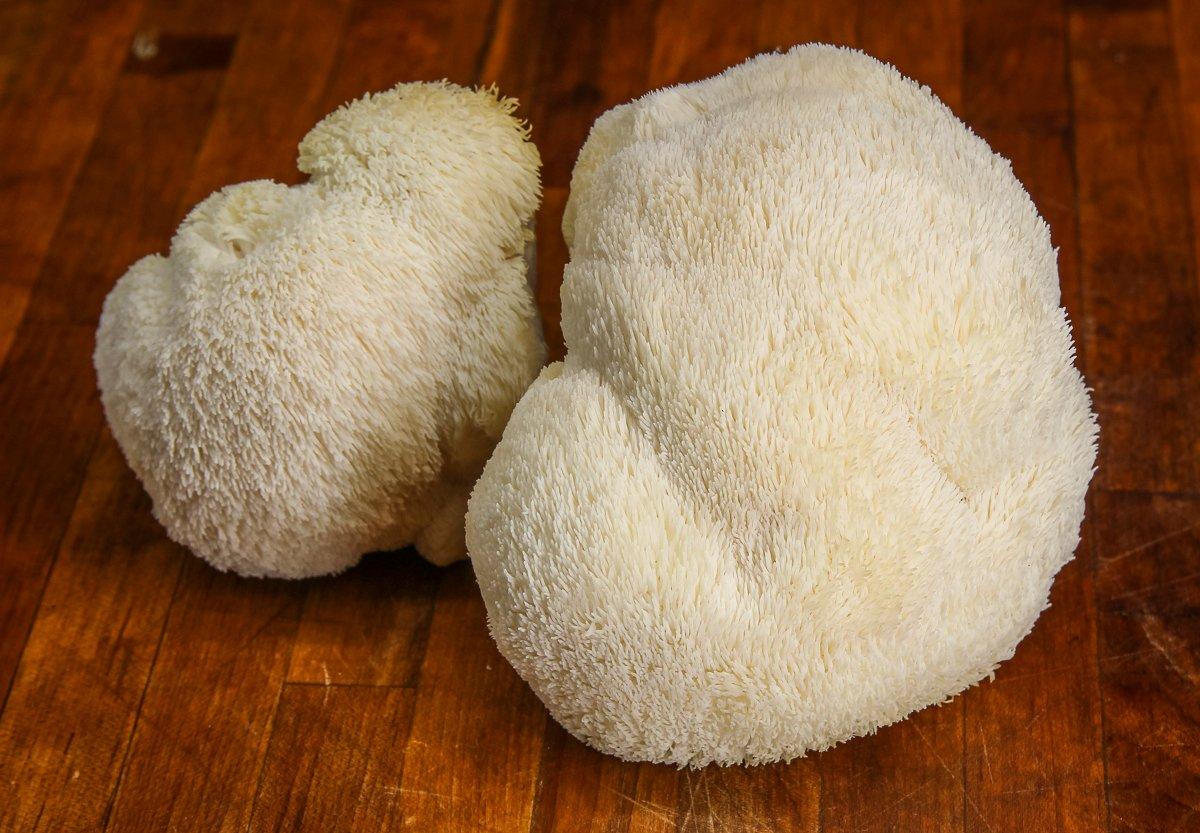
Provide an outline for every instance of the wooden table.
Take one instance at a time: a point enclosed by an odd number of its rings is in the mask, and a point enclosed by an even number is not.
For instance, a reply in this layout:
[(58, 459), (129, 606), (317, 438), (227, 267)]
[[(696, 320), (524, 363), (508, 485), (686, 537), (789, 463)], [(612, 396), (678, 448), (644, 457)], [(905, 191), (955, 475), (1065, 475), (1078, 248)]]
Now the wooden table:
[[(805, 3), (780, 0), (562, 4), (521, 0), (249, 0), (6, 0), (0, 7), (0, 511), (0, 830), (66, 830), (769, 831), (1200, 831), (1200, 292), (1195, 241), (1200, 201), (1200, 1), (1061, 4), (1052, 0)], [(557, 289), (566, 252), (558, 230), (575, 154), (598, 113), (656, 86), (704, 77), (759, 51), (810, 39), (860, 46), (927, 84), (1012, 162), (1051, 225), (1060, 253), (1063, 292), (1102, 423), (1101, 455), (1079, 553), (1054, 584), (1053, 606), (994, 680), (895, 726), (786, 766), (688, 771), (622, 763), (589, 750), (561, 731), (492, 647), (469, 566), (435, 570), (408, 553), (377, 555), (340, 578), (302, 583), (249, 581), (215, 573), (166, 539), (103, 423), (90, 359), (101, 299), (133, 259), (164, 248), (185, 209), (219, 185), (256, 177), (293, 182), (296, 140), (336, 103), (407, 78), (494, 82), (521, 99), (544, 158), (545, 205), (539, 216), (541, 304), (553, 353), (562, 354)]]

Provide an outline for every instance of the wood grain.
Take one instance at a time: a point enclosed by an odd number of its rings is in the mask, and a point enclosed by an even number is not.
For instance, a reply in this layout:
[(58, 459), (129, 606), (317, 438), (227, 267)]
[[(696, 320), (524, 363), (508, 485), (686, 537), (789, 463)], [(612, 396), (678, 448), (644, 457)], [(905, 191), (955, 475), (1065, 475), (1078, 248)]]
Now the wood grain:
[(90, 355), (94, 335), (90, 327), (23, 322), (0, 373), (0, 408), (5, 416), (4, 432), (0, 432), (0, 492), (6, 496), (0, 517), (0, 585), (5, 589), (0, 595), (0, 690), (7, 696), (15, 668), (29, 632), (52, 563), (76, 501), (100, 421), (93, 385)]
[(1196, 324), (1200, 314), (1186, 157), (1182, 146), (1177, 77), (1166, 14), (1155, 8), (1106, 12), (1082, 8), (1070, 14), (1070, 42), (1084, 306), (1080, 328), (1102, 432), (1097, 480), (1105, 488), (1127, 490), (1200, 490), (1200, 348)]
[(0, 830), (91, 831), (101, 826), (122, 766), (185, 553), (166, 539), (148, 513), (148, 501), (107, 431), (88, 469), (85, 484), (73, 514), (0, 723), (0, 784), (23, 782), (15, 801), (0, 803)]
[(1096, 496), (1097, 557), (1096, 600), (1100, 631), (1101, 683), (1111, 831), (1193, 831), (1200, 816), (1200, 594), (1200, 498), (1188, 496), (1102, 492)]
[[(215, 573), (191, 559), (184, 568), (137, 719), (129, 752), (108, 821), (108, 830), (129, 830), (194, 825), (213, 830), (243, 830), (248, 821), (282, 683), (286, 674), (306, 589), (300, 584), (255, 585)], [(238, 34), (221, 69), (212, 115), (176, 203), (175, 214), (187, 212), (192, 202), (215, 186), (210, 170), (235, 181), (270, 173), (294, 179), (295, 143), (321, 111), (320, 99), (338, 48), (346, 4), (321, 4), (300, 0), (285, 3), (261, 1), (245, 6), (238, 18), (226, 22)], [(188, 59), (207, 67), (204, 29), (173, 31), (171, 41), (163, 36), (156, 59), (170, 67)], [(244, 154), (227, 140), (234, 134), (256, 150)], [(183, 70), (161, 70), (167, 78), (203, 72), (186, 66)], [(183, 56), (172, 57), (168, 51), (174, 43), (186, 44)], [(203, 694), (185, 699), (186, 691)], [(153, 75), (160, 70), (138, 68)]]
[(100, 4), (77, 0), (37, 4), (6, 4), (0, 12), (0, 29), (4, 29), (4, 85), (0, 108), (0, 158), (6, 159), (4, 174), (0, 179), (0, 259), (5, 265), (0, 277), (0, 361), (8, 349), (83, 164), (128, 51), (129, 42), (144, 5), (142, 0)]
[(439, 590), (417, 694), (401, 784), (407, 824), (419, 830), (527, 830), (530, 823), (547, 716), (535, 697), (498, 653), (487, 632), (484, 607), (468, 565), (462, 564), (448, 569)]
[[(998, 670), (994, 683), (974, 688), (964, 696), (966, 792), (981, 817), (1004, 830), (1083, 831), (1102, 829), (1106, 822), (1096, 623), (1089, 602), (1093, 595), (1091, 548), (1086, 529), (1077, 559), (1063, 568), (1051, 592), (1050, 607), (1032, 634), (1019, 646), (1016, 656)], [(1063, 302), (1074, 323), (1082, 316), (1070, 124), (1071, 105), (1066, 45), (1067, 10), (1055, 2), (999, 3), (989, 0), (966, 5), (964, 114), (997, 151), (1012, 159), (1014, 170), (1051, 226), (1053, 242), (1058, 248)], [(1029, 88), (1042, 93), (1029, 97)]]
[(411, 826), (399, 781), (403, 769), (405, 742), (411, 725), (413, 690), (389, 687), (352, 687), (288, 684), (283, 690), (249, 830), (268, 831), (309, 829), (324, 831), (362, 831), (372, 833)]
[[(390, 0), (17, 0), (0, 6), (0, 687), (0, 831), (146, 830), (725, 831), (1175, 831), (1200, 830), (1200, 268), (1200, 8), (1194, 0), (1113, 3), (1023, 0), (593, 2)], [(994, 680), (878, 733), (786, 765), (693, 771), (622, 762), (585, 747), (560, 728), (494, 649), (469, 565), (436, 570), (409, 552), (374, 554), (343, 576), (300, 584), (246, 580), (215, 573), (165, 538), (102, 420), (91, 363), (94, 328), (105, 293), (134, 258), (164, 248), (184, 211), (216, 186), (260, 176), (294, 183), (296, 142), (325, 111), (364, 92), (411, 78), (493, 83), (520, 99), (545, 162), (544, 205), (538, 217), (540, 306), (552, 358), (563, 355), (558, 286), (567, 254), (559, 229), (577, 151), (598, 113), (653, 87), (701, 78), (757, 52), (808, 40), (860, 46), (929, 85), (1007, 158), (1052, 227), (1066, 304), (1102, 422), (1101, 456), (1078, 556), (1057, 578), (1046, 613)]]

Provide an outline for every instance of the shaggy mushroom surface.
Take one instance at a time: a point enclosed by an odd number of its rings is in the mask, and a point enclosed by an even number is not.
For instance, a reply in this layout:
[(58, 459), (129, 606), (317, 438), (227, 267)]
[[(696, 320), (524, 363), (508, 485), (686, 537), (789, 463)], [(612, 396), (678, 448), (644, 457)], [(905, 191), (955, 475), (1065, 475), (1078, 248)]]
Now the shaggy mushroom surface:
[(545, 359), (523, 255), (540, 192), (538, 154), (506, 98), (445, 83), (417, 83), (360, 99), (327, 116), (301, 141), (298, 165), (309, 181), (291, 187), (263, 180), (225, 187), (196, 206), (181, 224), (166, 256), (151, 255), (133, 265), (107, 298), (98, 330), (95, 361), (104, 409), (115, 438), (151, 497), (155, 515), (171, 537), (220, 569), (256, 576), (299, 577), (342, 571), (368, 552), (414, 544), (427, 559), (441, 564), (464, 556), (463, 525), (467, 496), (516, 402)]
[(498, 646), (565, 728), (595, 748), (626, 758), (693, 766), (787, 760), (889, 724), (978, 682), (1011, 655), (1045, 606), (1053, 576), (1074, 553), (1095, 456), (1096, 426), (1074, 351), (1048, 228), (1010, 168), (926, 89), (862, 53), (822, 45), (758, 57), (706, 81), (657, 91), (599, 117), (577, 161), (564, 223), (570, 256), (561, 293), (566, 359), (545, 369), (520, 402), (469, 503), (467, 541)]

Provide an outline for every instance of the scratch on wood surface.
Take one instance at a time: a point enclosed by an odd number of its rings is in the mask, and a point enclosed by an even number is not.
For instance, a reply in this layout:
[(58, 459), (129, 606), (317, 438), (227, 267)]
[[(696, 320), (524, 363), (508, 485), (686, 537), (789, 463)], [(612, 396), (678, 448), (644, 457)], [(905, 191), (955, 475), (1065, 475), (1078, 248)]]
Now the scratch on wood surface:
[(649, 813), (657, 819), (658, 819), (671, 825), (675, 820), (672, 808), (654, 803), (649, 801), (636, 798), (614, 788), (608, 787), (609, 791), (617, 795), (622, 799)]
[[(918, 736), (927, 748), (933, 758), (953, 780), (958, 780), (961, 776), (956, 774), (946, 763), (915, 721), (912, 725)], [(963, 790), (966, 801), (977, 816), (985, 829), (993, 831), (992, 827), (978, 806), (970, 796), (963, 783)], [(1034, 722), (1039, 717), (1040, 713), (1034, 717)]]
[(1184, 576), (1161, 582), (1156, 582), (1146, 586), (1137, 588), (1111, 597), (1110, 602), (1134, 597), (1169, 587), (1172, 587), (1183, 583), (1192, 582), (1200, 577), (1200, 572), (1194, 572)]
[(685, 772), (685, 786), (688, 796), (688, 806), (683, 818), (679, 822), (678, 829), (682, 831), (687, 829), (687, 826), (691, 820), (694, 812), (695, 794), (694, 788), (692, 784), (691, 772)]
[(984, 768), (986, 780), (990, 782), (994, 780), (988, 750), (986, 733), (980, 734), (982, 758), (984, 763)]
[(390, 796), (404, 795), (408, 795), (432, 798), (441, 806), (443, 801), (450, 803), (454, 803), (454, 798), (452, 795), (430, 791), (404, 787), (397, 785), (394, 785), (383, 788), (383, 792)]
[(1141, 628), (1147, 639), (1155, 649), (1179, 675), (1183, 677), (1193, 686), (1200, 686), (1200, 671), (1186, 643), (1171, 632), (1163, 623), (1159, 617), (1143, 606), (1142, 613), (1138, 618)]
[[(682, 817), (678, 821), (677, 829), (682, 832), (699, 830), (701, 824), (712, 833), (743, 833), (748, 830), (754, 833), (774, 833), (779, 827), (774, 819), (755, 814), (755, 805), (741, 800), (741, 796), (730, 796), (731, 790), (727, 785), (718, 784), (718, 790), (723, 789), (730, 800), (714, 804), (712, 797), (712, 786), (709, 770), (703, 770), (697, 773), (684, 772), (684, 784), (687, 791), (688, 805)], [(702, 817), (695, 812), (695, 796), (703, 788), (703, 802), (707, 811)], [(726, 817), (720, 811), (713, 813), (713, 807), (728, 806), (736, 808), (737, 814), (735, 818)], [(656, 818), (671, 823), (670, 809), (651, 805), (660, 811), (665, 810), (667, 815), (655, 814)]]
[(1046, 712), (1046, 708), (1044, 707), (1037, 711), (1021, 731), (1022, 735), (1030, 730), (1033, 726)]
[(855, 828), (860, 833), (872, 829), (877, 821), (885, 818), (911, 798), (923, 792), (936, 782), (934, 777), (927, 777), (921, 784), (911, 791), (888, 803), (869, 815), (861, 817)]
[(1200, 527), (1200, 523), (1193, 523), (1183, 528), (1158, 537), (1111, 556), (1101, 558), (1102, 566), (1106, 566), (1115, 562), (1143, 552), (1161, 543), (1183, 535)]

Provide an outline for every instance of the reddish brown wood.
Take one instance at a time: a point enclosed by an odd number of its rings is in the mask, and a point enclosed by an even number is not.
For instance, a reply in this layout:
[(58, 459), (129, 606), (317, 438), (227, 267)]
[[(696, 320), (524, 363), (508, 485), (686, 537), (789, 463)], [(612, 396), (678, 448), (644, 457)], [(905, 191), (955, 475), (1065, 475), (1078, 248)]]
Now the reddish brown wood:
[(638, 806), (636, 795), (637, 769), (587, 747), (571, 738), (566, 731), (552, 721), (547, 722), (530, 829), (535, 833), (562, 833), (576, 828), (580, 819), (588, 819), (595, 830), (624, 830), (628, 827), (634, 808)]
[[(190, 559), (183, 574), (141, 708), (109, 819), (108, 829), (139, 829), (201, 822), (206, 829), (243, 830), (248, 819), (279, 693), (288, 664), (305, 589), (300, 584), (258, 586), (217, 574)], [(320, 114), (320, 97), (338, 47), (345, 4), (259, 2), (247, 9), (235, 47), (229, 54), (211, 124), (178, 202), (178, 215), (215, 186), (210, 170), (235, 181), (294, 168), (295, 142)], [(158, 66), (138, 67), (140, 73), (173, 78), (180, 60), (207, 66), (217, 50), (210, 35), (180, 35), (159, 45)], [(206, 692), (181, 710), (176, 701), (186, 691)], [(182, 58), (168, 55), (171, 43), (189, 43)], [(231, 134), (246, 142), (249, 152), (241, 152), (227, 140)], [(249, 113), (247, 102), (256, 102), (257, 113)], [(183, 75), (197, 72), (185, 66)], [(322, 25), (309, 28), (309, 19)]]
[(797, 3), (786, 0), (765, 0), (761, 5), (756, 47), (757, 51), (784, 50), (801, 43), (822, 43), (850, 47), (855, 46), (858, 40), (863, 9), (859, 3)]
[(432, 602), (443, 573), (418, 557), (413, 551), (400, 552), (369, 555), (357, 568), (335, 578), (313, 584), (308, 591), (301, 623), (291, 657), (288, 678), (289, 682), (416, 686), (433, 609)]
[(446, 831), (525, 830), (530, 826), (547, 714), (532, 693), (498, 653), (487, 632), (484, 607), (468, 564), (449, 567), (440, 587), (421, 673), (401, 784), (406, 819), (413, 829)]
[(273, 831), (283, 830), (360, 831), (367, 833), (410, 827), (405, 809), (405, 797), (399, 786), (412, 713), (413, 690), (389, 687), (356, 687), (288, 684), (282, 693), (269, 749), (261, 777), (250, 830)]
[(1100, 625), (1101, 681), (1111, 829), (1114, 833), (1195, 830), (1200, 812), (1200, 497), (1102, 492), (1096, 495), (1096, 601)]
[(543, 202), (536, 221), (538, 282), (536, 293), (550, 361), (562, 360), (565, 350), (560, 323), (561, 305), (559, 294), (562, 275), (568, 256), (566, 245), (562, 235), (562, 220), (569, 189), (562, 187), (548, 187), (543, 189)]
[(1200, 350), (1196, 323), (1200, 316), (1200, 291), (1197, 287), (1186, 159), (1182, 146), (1177, 77), (1166, 16), (1159, 9), (1108, 12), (1082, 9), (1071, 12), (1070, 37), (1084, 306), (1080, 329), (1101, 426), (1098, 484), (1109, 489), (1196, 490), (1200, 488)]
[[(164, 0), (16, 0), (0, 8), (0, 688), (0, 831), (109, 829), (627, 831), (751, 830), (1190, 831), (1200, 826), (1200, 635), (1195, 626), (1200, 595), (1200, 299), (1195, 243), (1200, 192), (1200, 19), (1194, 2), (1061, 4), (1016, 0), (692, 3), (646, 2), (555, 4), (545, 0), (168, 2)], [(560, 729), (493, 648), (469, 566), (435, 570), (408, 552), (373, 555), (347, 575), (298, 585), (217, 575), (165, 539), (102, 423), (91, 366), (92, 333), (103, 295), (134, 257), (163, 248), (183, 211), (219, 184), (261, 176), (296, 182), (295, 143), (324, 111), (363, 92), (415, 77), (491, 82), (521, 99), (546, 163), (545, 203), (538, 217), (540, 301), (552, 357), (562, 357), (558, 284), (567, 255), (559, 230), (575, 154), (598, 113), (654, 86), (696, 79), (761, 50), (815, 39), (863, 47), (935, 89), (1012, 163), (1054, 231), (1064, 295), (1102, 421), (1101, 465), (1080, 553), (1054, 583), (1052, 605), (995, 680), (900, 724), (788, 765), (694, 772), (625, 763), (588, 749)]]
[(930, 87), (932, 91), (957, 113), (961, 110), (963, 83), (963, 29), (964, 17), (962, 0), (921, 0), (903, 5), (885, 0), (862, 0), (859, 15), (858, 46), (879, 59), (892, 63), (903, 73)]
[(218, 188), (239, 181), (268, 178), (289, 184), (302, 178), (296, 167), (296, 146), (317, 119), (329, 109), (325, 102), (328, 77), (343, 42), (343, 30), (350, 0), (289, 0), (285, 2), (261, 2), (251, 6), (216, 107), (180, 203), (181, 213)]
[(6, 160), (0, 184), (0, 259), (5, 265), (0, 277), (0, 362), (6, 354), (83, 163), (128, 50), (128, 43), (145, 2), (139, 0), (99, 4), (76, 0), (38, 4), (7, 4), (0, 12), (0, 29), (4, 29), (3, 85), (0, 101), (0, 157)]
[(199, 0), (177, 3), (161, 0), (148, 6), (138, 25), (139, 52), (135, 54), (130, 43), (115, 91), (48, 252), (26, 316), (37, 321), (75, 322), (95, 326), (103, 299), (114, 281), (137, 257), (163, 249), (182, 215), (181, 202), (237, 40), (243, 7), (215, 7)]
[(249, 582), (213, 571), (197, 559), (186, 559), (150, 679), (137, 714), (132, 740), (107, 822), (108, 831), (135, 831), (180, 828), (231, 831), (246, 828), (300, 609), (300, 588), (295, 585)]
[[(1053, 586), (1051, 605), (1011, 661), (1001, 666), (992, 685), (978, 685), (965, 696), (966, 792), (983, 817), (1005, 829), (1080, 831), (1101, 829), (1106, 822), (1095, 618), (1089, 606), (1093, 595), (1091, 545), (1086, 539)], [(1074, 322), (1081, 316), (1073, 158), (1069, 131), (1071, 107), (1066, 50), (1066, 10), (1054, 3), (1028, 2), (1015, 11), (1013, 3), (973, 2), (966, 5), (964, 114), (997, 151), (1008, 157), (1052, 229), (1053, 241), (1058, 248), (1063, 301)]]
[[(648, 89), (694, 81), (710, 76), (754, 54), (760, 27), (760, 8), (756, 5), (741, 5), (712, 0), (690, 3), (685, 0), (663, 0), (658, 5), (653, 26), (654, 38), (646, 80)], [(699, 20), (705, 21), (704, 25), (696, 25)]]
[(723, 768), (708, 767), (699, 772), (683, 772), (676, 811), (678, 828), (682, 831), (707, 831), (718, 825), (718, 829), (756, 831), (793, 831), (797, 833), (815, 833), (822, 828), (822, 770), (814, 758), (786, 764), (774, 764), (751, 770), (739, 767)]
[(147, 499), (106, 431), (87, 473), (86, 483), (74, 511), (0, 723), (0, 784), (21, 783), (13, 801), (0, 803), (0, 829), (61, 831), (98, 829), (102, 822), (123, 762), (151, 666), (155, 657), (184, 552), (165, 538), (149, 513)]
[(81, 484), (100, 419), (92, 387), (91, 349), (94, 337), (90, 326), (64, 326), (27, 322), (20, 330), (0, 373), (0, 413), (4, 414), (4, 429), (0, 434), (0, 493), (6, 496), (0, 507), (0, 612), (0, 692), (7, 694), (17, 662), (29, 632), (51, 563), (64, 532)]
[(667, 833), (678, 829), (677, 818), (680, 777), (678, 771), (663, 765), (642, 763), (634, 767), (637, 773), (635, 790), (628, 829), (630, 833)]
[[(1194, 0), (1173, 0), (1170, 4), (1170, 29), (1179, 82), (1179, 102), (1183, 117), (1182, 138), (1187, 159), (1189, 182), (1195, 182), (1200, 174), (1200, 5)], [(1193, 249), (1195, 249), (1196, 232), (1200, 225), (1200, 188), (1190, 187)]]
[(956, 831), (983, 829), (987, 821), (978, 805), (968, 801), (964, 789), (963, 744), (963, 699), (959, 698), (949, 703), (926, 709), (869, 737), (856, 738), (815, 758), (821, 774), (821, 818), (823, 831), (889, 831), (893, 830)]

